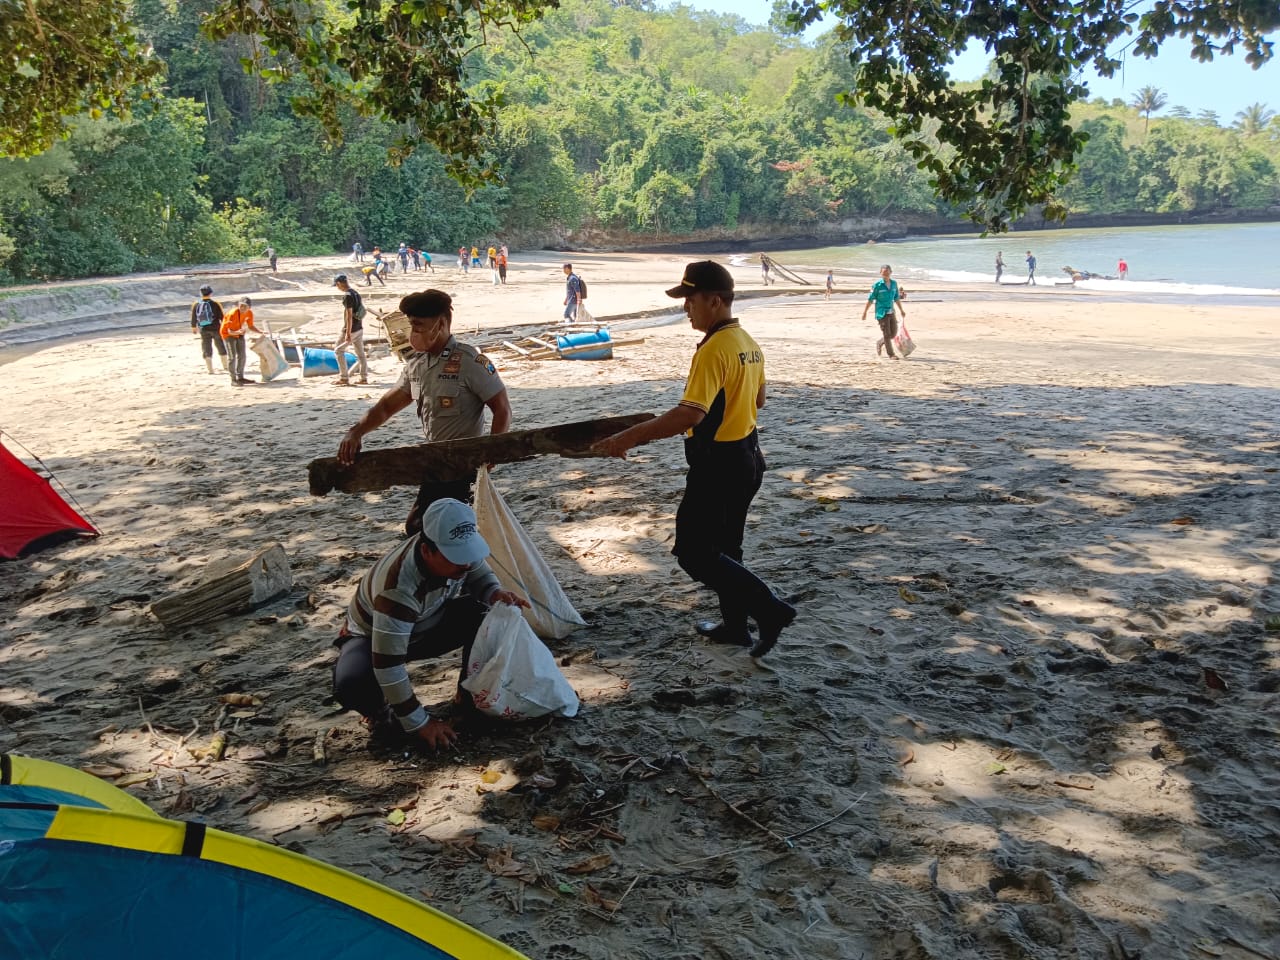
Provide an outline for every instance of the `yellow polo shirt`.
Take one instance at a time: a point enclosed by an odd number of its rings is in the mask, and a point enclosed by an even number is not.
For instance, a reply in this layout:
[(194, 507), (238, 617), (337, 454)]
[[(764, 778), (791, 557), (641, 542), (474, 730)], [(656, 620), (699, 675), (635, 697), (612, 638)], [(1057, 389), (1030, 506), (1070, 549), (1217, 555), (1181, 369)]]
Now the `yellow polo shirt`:
[[(720, 327), (701, 342), (692, 360), (685, 391), (680, 403), (694, 407), (711, 416), (719, 394), (724, 393), (722, 418), (715, 428), (714, 439), (718, 442), (730, 442), (743, 439), (756, 428), (757, 416), (756, 398), (765, 380), (763, 351), (751, 336), (735, 320)], [(709, 430), (711, 425), (704, 422), (698, 426), (699, 435)]]

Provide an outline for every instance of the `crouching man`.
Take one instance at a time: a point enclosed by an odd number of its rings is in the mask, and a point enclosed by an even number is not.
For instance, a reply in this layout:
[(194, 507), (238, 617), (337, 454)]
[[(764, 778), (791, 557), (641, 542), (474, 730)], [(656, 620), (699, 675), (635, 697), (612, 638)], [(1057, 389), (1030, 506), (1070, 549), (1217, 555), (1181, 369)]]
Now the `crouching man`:
[(403, 736), (436, 748), (452, 745), (458, 736), (450, 720), (430, 717), (415, 696), (406, 664), (411, 661), (437, 657), (461, 647), (464, 671), (477, 632), (490, 604), (500, 602), (528, 608), (526, 600), (504, 589), (485, 561), (491, 551), (478, 531), (473, 509), (456, 499), (435, 500), (422, 514), (421, 529), (378, 560), (362, 579), (350, 603), (333, 672), (334, 697), (342, 706), (360, 713), (374, 734), (385, 737), (403, 731)]

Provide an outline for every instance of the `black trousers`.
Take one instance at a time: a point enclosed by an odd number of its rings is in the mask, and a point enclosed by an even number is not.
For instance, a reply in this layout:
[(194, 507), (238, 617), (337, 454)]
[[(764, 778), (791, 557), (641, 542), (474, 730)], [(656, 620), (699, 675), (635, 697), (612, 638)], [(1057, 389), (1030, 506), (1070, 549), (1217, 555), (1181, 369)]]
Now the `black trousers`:
[(742, 549), (747, 511), (760, 487), (766, 466), (755, 431), (748, 437), (736, 442), (708, 444), (686, 439), (686, 458), (690, 466), (684, 496), (677, 511), (675, 544), (672, 551), (683, 570), (717, 594), (724, 623), (731, 628), (745, 627), (747, 619), (774, 618), (782, 605), (767, 585), (744, 566)]
[(227, 353), (226, 347), (219, 333), (219, 328), (216, 323), (199, 328), (201, 340), (202, 357), (211, 358), (215, 347), (219, 354), (225, 357)]
[[(352, 634), (342, 645), (333, 669), (333, 698), (346, 709), (355, 711), (366, 717), (376, 717), (387, 703), (373, 671), (371, 637)], [(407, 653), (407, 660), (414, 661), (438, 657), (462, 647), (462, 669), (458, 677), (460, 685), (476, 634), (488, 609), (470, 597), (461, 597), (445, 603), (443, 620), (429, 631), (411, 641)]]
[(451, 498), (470, 504), (474, 497), (472, 487), (477, 475), (473, 472), (470, 477), (462, 480), (445, 482), (425, 481), (420, 486), (418, 494), (406, 520), (405, 531), (409, 536), (421, 531), (421, 520), (423, 511), (432, 503), (440, 499)]

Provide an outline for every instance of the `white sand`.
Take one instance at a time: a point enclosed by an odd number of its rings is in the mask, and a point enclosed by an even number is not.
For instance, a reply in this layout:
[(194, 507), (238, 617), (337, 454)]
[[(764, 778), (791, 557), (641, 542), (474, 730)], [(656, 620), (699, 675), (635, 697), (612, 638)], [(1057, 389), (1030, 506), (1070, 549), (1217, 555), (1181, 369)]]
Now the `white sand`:
[[(421, 898), (536, 958), (1176, 958), (1280, 956), (1280, 634), (1264, 632), (1265, 614), (1280, 612), (1277, 473), (1280, 365), (1277, 309), (1119, 304), (1047, 291), (943, 303), (914, 288), (907, 309), (920, 352), (908, 362), (875, 361), (859, 295), (743, 300), (739, 315), (766, 350), (771, 387), (761, 426), (770, 469), (748, 525), (747, 561), (783, 593), (799, 594), (800, 617), (765, 662), (697, 640), (690, 624), (715, 609), (668, 555), (684, 472), (679, 442), (665, 440), (621, 462), (543, 460), (501, 467), (496, 479), (591, 624), (556, 647), (586, 706), (580, 719), (472, 735), (446, 757), (370, 753), (358, 722), (328, 701), (331, 642), (356, 579), (394, 540), (413, 491), (308, 497), (305, 463), (333, 453), (341, 433), (394, 379), (397, 362), (382, 356), (367, 392), (296, 379), (238, 389), (203, 371), (196, 342), (183, 330), (59, 344), (5, 366), (4, 427), (44, 459), (105, 534), (0, 567), (0, 750), (156, 774), (129, 789), (159, 811), (285, 844)], [(696, 337), (683, 322), (634, 331), (648, 339), (607, 362), (506, 363), (517, 427), (664, 408), (676, 401)], [(210, 561), (274, 541), (287, 547), (297, 586), (257, 612), (165, 635), (146, 607)], [(456, 333), (560, 316), (559, 255), (516, 260), (508, 288), (436, 274), (459, 292)], [(684, 258), (593, 256), (581, 260), (597, 315), (661, 308)], [(234, 726), (228, 760), (197, 766), (178, 741), (206, 742), (227, 691), (266, 698)], [(431, 704), (449, 697), (457, 664), (451, 659), (416, 666), (420, 695)], [(539, 750), (550, 790), (482, 776)], [(406, 411), (366, 445), (414, 443), (417, 425)], [(311, 765), (312, 741), (327, 729), (328, 767)], [(499, 875), (504, 849), (534, 883)], [(584, 875), (567, 868), (605, 852), (612, 862)], [(410, 803), (403, 826), (386, 823), (387, 809)], [(1206, 685), (1206, 667), (1226, 681), (1226, 691)], [(413, 286), (397, 278), (386, 302)]]

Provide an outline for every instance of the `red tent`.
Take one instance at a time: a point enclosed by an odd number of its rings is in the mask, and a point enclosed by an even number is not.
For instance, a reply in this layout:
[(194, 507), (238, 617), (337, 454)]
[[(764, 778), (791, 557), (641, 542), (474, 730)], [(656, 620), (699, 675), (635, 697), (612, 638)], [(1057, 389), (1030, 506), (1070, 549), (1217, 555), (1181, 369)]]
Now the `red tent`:
[(52, 487), (48, 480), (40, 476), (15, 456), (0, 441), (0, 559), (14, 559), (73, 538), (98, 536), (98, 531), (72, 508)]

